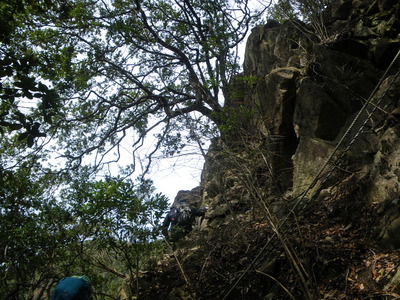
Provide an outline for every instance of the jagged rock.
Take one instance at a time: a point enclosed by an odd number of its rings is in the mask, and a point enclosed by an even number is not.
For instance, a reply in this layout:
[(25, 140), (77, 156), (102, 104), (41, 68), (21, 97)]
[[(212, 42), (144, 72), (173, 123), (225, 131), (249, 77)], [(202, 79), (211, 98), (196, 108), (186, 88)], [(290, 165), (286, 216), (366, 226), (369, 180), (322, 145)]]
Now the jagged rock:
[[(352, 0), (340, 0), (335, 3), (331, 5), (328, 9), (325, 14), (335, 21), (340, 20), (347, 20), (352, 19), (354, 15), (360, 15), (361, 11), (362, 8), (365, 7), (365, 0), (360, 0), (356, 1)], [(369, 0), (370, 3), (374, 0)]]
[(226, 215), (229, 210), (228, 205), (226, 204), (220, 204), (214, 209), (207, 213), (207, 218), (210, 219), (214, 219), (218, 217), (222, 217), (226, 216)]
[[(263, 132), (264, 136), (280, 136), (279, 141), (271, 141), (270, 151), (276, 154), (271, 163), (274, 174), (282, 179), (281, 189), (291, 188), (292, 176), (288, 170), (294, 169), (294, 190), (304, 183), (300, 178), (307, 182), (308, 170), (295, 165), (300, 159), (302, 149), (296, 140), (303, 137), (337, 142), (344, 133), (364, 101), (369, 97), (381, 74), (380, 69), (386, 68), (398, 50), (397, 39), (381, 38), (374, 28), (373, 19), (380, 18), (387, 20), (391, 24), (396, 24), (398, 17), (394, 15), (395, 8), (382, 14), (378, 7), (380, 2), (350, 1), (340, 1), (331, 7), (331, 14), (334, 19), (332, 27), (336, 26), (338, 20), (346, 20), (348, 24), (341, 23), (341, 27), (346, 29), (352, 38), (339, 38), (331, 43), (329, 48), (311, 44), (298, 29), (307, 28), (302, 24), (286, 23), (280, 26), (259, 26), (254, 29), (248, 40), (244, 65), (244, 76), (256, 76), (257, 81), (251, 88), (253, 92), (244, 94), (242, 101), (250, 107), (257, 107), (257, 113), (252, 121), (253, 132)], [(376, 152), (376, 134), (363, 132), (346, 157), (348, 165), (357, 164), (357, 161), (371, 161), (370, 157)], [(364, 115), (343, 142), (350, 142), (364, 120)], [(288, 37), (301, 46), (301, 50), (282, 37)], [(294, 166), (290, 161), (296, 151)], [(397, 30), (393, 25), (386, 32)]]
[(376, 37), (378, 36), (376, 32), (375, 32), (367, 26), (366, 26), (362, 20), (361, 20), (355, 25), (354, 32), (354, 37), (361, 39), (366, 39)]
[(344, 39), (336, 41), (332, 44), (332, 49), (353, 56), (363, 59), (367, 59), (369, 55), (369, 47), (364, 42), (355, 40), (353, 39)]
[(297, 104), (294, 113), (294, 125), (296, 128), (297, 136), (301, 137), (305, 136), (318, 138), (324, 140), (334, 140), (337, 136), (345, 122), (347, 118), (346, 113), (324, 89), (310, 80), (306, 78), (299, 83), (296, 100)]
[(199, 186), (189, 191), (190, 190), (182, 190), (178, 192), (174, 200), (173, 204), (177, 204), (180, 200), (186, 200), (189, 205), (197, 208), (200, 207), (201, 201), (202, 203), (202, 198), (201, 194), (203, 189)]
[(382, 202), (393, 199), (394, 195), (400, 195), (400, 168), (399, 170), (400, 162), (400, 127), (398, 126), (387, 129), (387, 130), (382, 137), (378, 146), (379, 150), (375, 156), (371, 172), (372, 180), (372, 186), (369, 194), (370, 198), (376, 201)]
[[(316, 177), (321, 168), (325, 163), (335, 147), (333, 143), (304, 136), (300, 140), (297, 150), (293, 158), (294, 165), (293, 176), (293, 190), (295, 195), (300, 195), (306, 190)], [(329, 170), (326, 168), (325, 172)]]
[[(243, 68), (245, 76), (254, 76), (261, 78), (268, 74), (271, 70), (287, 66), (289, 59), (293, 65), (295, 60), (289, 58), (297, 57), (297, 64), (300, 64), (299, 52), (303, 51), (302, 47), (309, 42), (305, 36), (301, 32), (295, 24), (295, 22), (287, 22), (280, 26), (269, 28), (265, 26), (258, 26), (253, 29), (252, 32), (247, 41)], [(303, 27), (306, 24), (301, 23)]]
[(263, 118), (265, 125), (272, 135), (279, 135), (288, 136), (293, 134), (293, 113), (295, 105), (296, 95), (296, 79), (300, 74), (300, 70), (296, 68), (281, 68), (272, 70), (263, 79), (259, 80), (253, 96), (253, 100)]
[[(290, 266), (288, 255), (282, 244), (288, 243), (302, 269), (301, 274), (312, 274), (318, 299), (344, 299), (367, 298), (376, 291), (398, 292), (399, 271), (390, 273), (385, 280), (375, 274), (365, 263), (369, 253), (391, 253), (397, 264), (400, 232), (400, 129), (398, 107), (400, 84), (399, 78), (389, 90), (390, 83), (399, 67), (398, 62), (371, 98), (371, 94), (400, 47), (399, 1), (391, 0), (340, 0), (332, 4), (323, 16), (328, 35), (326, 40), (311, 33), (313, 27), (299, 22), (277, 23), (273, 21), (253, 29), (247, 43), (243, 74), (233, 80), (232, 94), (226, 100), (226, 112), (253, 113), (234, 120), (232, 132), (223, 132), (221, 138), (214, 140), (207, 156), (202, 175), (201, 190), (180, 192), (175, 200), (188, 197), (198, 206), (201, 201), (209, 206), (207, 231), (192, 233), (185, 242), (189, 244), (181, 257), (183, 266), (191, 269), (190, 277), (196, 279), (192, 287), (199, 299), (222, 298), (241, 274), (249, 278), (247, 282), (237, 286), (229, 299), (284, 299), (288, 296), (265, 274), (270, 275), (301, 300), (302, 290), (292, 282), (299, 282)], [(187, 290), (183, 279), (175, 278), (177, 285), (162, 292), (168, 299), (185, 299)], [(276, 243), (264, 253), (259, 252), (270, 238)], [(285, 234), (281, 240), (271, 238), (276, 228)], [(325, 169), (320, 172), (335, 148), (337, 151)], [(303, 196), (319, 173), (316, 184)], [(372, 103), (359, 113), (368, 98)], [(257, 272), (244, 271), (250, 264)], [(324, 181), (328, 172), (332, 177)], [(300, 203), (294, 210), (293, 203)]]
[(371, 52), (374, 60), (374, 62), (379, 68), (384, 69), (388, 67), (400, 47), (400, 38), (394, 39), (381, 38), (376, 40), (373, 43)]

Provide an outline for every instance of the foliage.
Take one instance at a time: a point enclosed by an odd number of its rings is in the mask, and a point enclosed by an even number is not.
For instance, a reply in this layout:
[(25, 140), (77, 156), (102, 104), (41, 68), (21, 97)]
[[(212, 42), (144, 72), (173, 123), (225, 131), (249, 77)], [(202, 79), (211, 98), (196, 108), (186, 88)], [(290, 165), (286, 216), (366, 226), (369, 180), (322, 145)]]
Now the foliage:
[[(333, 0), (278, 0), (270, 12), (271, 17), (281, 22), (288, 20), (300, 20), (308, 23), (311, 25), (312, 31), (310, 31), (304, 27), (303, 30), (311, 34), (317, 38), (320, 43), (330, 43), (335, 36), (333, 35), (327, 30), (326, 23), (326, 16), (324, 12), (329, 5), (335, 1)], [(297, 26), (302, 26), (298, 24)]]
[(1, 257), (0, 268), (3, 275), (0, 287), (3, 295), (10, 299), (20, 295), (32, 293), (39, 285), (48, 280), (47, 276), (51, 276), (57, 273), (53, 265), (61, 256), (64, 263), (68, 264), (69, 260), (65, 253), (68, 249), (68, 245), (75, 241), (74, 235), (69, 232), (68, 227), (72, 220), (69, 212), (63, 207), (56, 204), (55, 200), (48, 191), (49, 185), (56, 184), (50, 176), (34, 176), (36, 167), (25, 165), (15, 171), (0, 169), (0, 211), (1, 215), (0, 234), (0, 241)]
[(160, 233), (158, 229), (160, 225), (161, 217), (167, 207), (167, 199), (159, 194), (153, 194), (154, 190), (150, 181), (143, 181), (134, 188), (134, 184), (129, 180), (108, 177), (103, 180), (97, 181), (88, 180), (86, 172), (81, 172), (70, 188), (61, 191), (62, 197), (71, 208), (71, 213), (74, 217), (76, 226), (75, 230), (80, 233), (81, 239), (84, 243), (82, 250), (83, 260), (81, 265), (91, 265), (97, 267), (93, 269), (85, 269), (86, 274), (97, 280), (97, 285), (98, 292), (106, 293), (111, 291), (109, 275), (106, 281), (99, 274), (106, 272), (118, 277), (135, 276), (147, 261), (160, 253), (161, 245), (157, 239)]
[(153, 195), (154, 189), (149, 181), (144, 181), (136, 188), (132, 181), (119, 178), (106, 177), (105, 180), (95, 181), (89, 180), (86, 172), (80, 172), (79, 177), (67, 188), (61, 191), (61, 195), (64, 200), (71, 208), (71, 212), (74, 216), (75, 222), (88, 230), (87, 234), (87, 238), (91, 239), (96, 238), (127, 240), (136, 239), (141, 242), (151, 241), (157, 238), (159, 222), (164, 210), (167, 208), (167, 201), (165, 197), (159, 194)]
[(300, 19), (306, 22), (311, 22), (315, 21), (320, 17), (322, 12), (326, 9), (328, 5), (335, 0), (278, 0), (270, 12), (271, 16), (278, 21), (282, 21), (290, 19)]
[(225, 118), (225, 122), (217, 127), (221, 133), (221, 136), (225, 137), (229, 136), (231, 138), (236, 135), (236, 136), (248, 127), (249, 121), (255, 116), (256, 109), (247, 107), (243, 105), (238, 105), (237, 107), (225, 108), (224, 112)]
[[(58, 96), (55, 90), (50, 88), (41, 80), (35, 79), (37, 64), (37, 58), (32, 50), (22, 43), (15, 45), (14, 38), (18, 30), (23, 29), (21, 19), (36, 6), (28, 0), (25, 4), (19, 1), (0, 1), (0, 10), (1, 27), (0, 36), (0, 96), (2, 101), (0, 107), (0, 135), (3, 136), (8, 133), (18, 133), (17, 138), (20, 141), (25, 141), (29, 147), (32, 147), (36, 138), (47, 136), (40, 128), (43, 123), (52, 123), (52, 118), (58, 110)], [(22, 103), (27, 103), (26, 107), (34, 107), (36, 104), (38, 109), (35, 113), (28, 112)]]
[(28, 168), (20, 168), (15, 172), (1, 169), (0, 180), (0, 209), (2, 221), (0, 225), (0, 249), (2, 254), (0, 268), (3, 275), (0, 288), (7, 299), (16, 298), (27, 299), (34, 293), (46, 294), (60, 277), (77, 274), (85, 274), (91, 277), (98, 293), (110, 293), (116, 295), (120, 283), (117, 279), (124, 276), (136, 274), (145, 263), (160, 252), (161, 246), (157, 240), (159, 233), (158, 228), (161, 216), (168, 204), (164, 196), (154, 193), (154, 189), (148, 180), (135, 186), (131, 181), (118, 178), (108, 178), (99, 181), (89, 180), (83, 171), (78, 174), (72, 185), (55, 194), (55, 176), (35, 177), (36, 168), (31, 166)]
[[(0, 124), (9, 131), (26, 129), (19, 134), (19, 139), (27, 138), (28, 146), (33, 146), (35, 139), (45, 134), (58, 140), (57, 150), (61, 156), (71, 162), (67, 167), (78, 167), (87, 154), (96, 153), (99, 158), (115, 151), (119, 160), (119, 146), (130, 130), (134, 131), (134, 149), (139, 148), (151, 131), (159, 130), (157, 149), (163, 145), (180, 144), (182, 139), (194, 137), (193, 134), (179, 137), (178, 132), (188, 119), (202, 131), (204, 126), (209, 127), (210, 119), (220, 124), (223, 120), (212, 118), (223, 108), (223, 95), (228, 91), (231, 78), (236, 75), (239, 69), (237, 47), (244, 39), (250, 27), (260, 17), (260, 12), (252, 12), (249, 7), (249, 1), (205, 0), (126, 1), (122, 0), (106, 1), (65, 0), (58, 4), (45, 1), (10, 2), (2, 6), (15, 8), (9, 18), (13, 19), (13, 26), (2, 34), (7, 37), (2, 45), (3, 63), (9, 72), (3, 81), (7, 83), (7, 92), (3, 90), (3, 97), (8, 99), (7, 116)], [(28, 116), (19, 109), (20, 103), (10, 100), (15, 97), (37, 99), (38, 106), (31, 109)], [(200, 115), (208, 116), (208, 122), (195, 122)], [(17, 46), (15, 55), (9, 52), (8, 45)], [(19, 66), (26, 68), (26, 73), (17, 71)], [(177, 136), (173, 141), (164, 141), (170, 136)], [(101, 164), (104, 160), (100, 158), (94, 164)], [(4, 14), (9, 10), (4, 9), (0, 11)], [(196, 143), (201, 135), (195, 137)], [(20, 57), (28, 62), (21, 62)], [(196, 111), (197, 115), (189, 114)]]
[(231, 78), (239, 72), (237, 48), (261, 13), (250, 11), (249, 1), (201, 0), (126, 1), (70, 0), (57, 1), (37, 0), (9, 0), (0, 2), (0, 210), (2, 221), (0, 225), (0, 243), (2, 280), (0, 290), (10, 299), (28, 299), (47, 295), (60, 277), (83, 273), (93, 278), (98, 294), (114, 294), (120, 279), (129, 276), (136, 279), (143, 264), (161, 251), (157, 228), (167, 204), (164, 196), (155, 193), (150, 181), (134, 182), (128, 179), (108, 176), (101, 180), (95, 177), (100, 165), (120, 160), (120, 146), (127, 137), (134, 153), (142, 146), (145, 138), (153, 133), (157, 139), (148, 157), (150, 162), (157, 149), (163, 148), (166, 155), (175, 155), (192, 140), (201, 145), (205, 136), (216, 133), (214, 123), (225, 123), (224, 98), (229, 90)]

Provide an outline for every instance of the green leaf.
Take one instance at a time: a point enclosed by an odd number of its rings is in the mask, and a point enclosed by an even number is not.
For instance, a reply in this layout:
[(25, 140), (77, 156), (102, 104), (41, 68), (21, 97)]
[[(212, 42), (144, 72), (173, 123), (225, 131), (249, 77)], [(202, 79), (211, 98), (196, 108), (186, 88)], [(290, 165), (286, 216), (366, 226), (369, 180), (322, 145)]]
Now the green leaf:
[(29, 134), (28, 132), (23, 132), (25, 133), (21, 133), (18, 137), (18, 141), (20, 141), (24, 140), (28, 138)]
[(32, 148), (31, 147), (34, 145), (34, 138), (32, 134), (28, 134), (27, 139), (27, 143), (28, 147)]
[(26, 124), (26, 119), (27, 119), (25, 115), (19, 111), (16, 111), (15, 113), (18, 119), (22, 124)]
[(22, 124), (10, 124), (7, 126), (11, 129), (9, 130), (15, 131), (13, 130), (18, 130), (24, 127), (23, 126)]
[(49, 90), (47, 86), (40, 82), (39, 82), (38, 86), (38, 90), (44, 93), (45, 93)]

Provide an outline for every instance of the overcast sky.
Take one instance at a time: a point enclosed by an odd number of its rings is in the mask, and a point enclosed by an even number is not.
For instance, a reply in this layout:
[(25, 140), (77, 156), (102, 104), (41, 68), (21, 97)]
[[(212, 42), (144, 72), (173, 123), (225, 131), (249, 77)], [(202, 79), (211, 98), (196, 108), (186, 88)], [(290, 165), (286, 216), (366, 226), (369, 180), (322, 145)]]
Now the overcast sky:
[[(167, 196), (172, 203), (179, 190), (190, 190), (200, 185), (201, 177), (201, 172), (203, 168), (204, 162), (200, 149), (199, 149), (194, 146), (186, 150), (187, 155), (171, 158), (164, 158), (156, 165), (152, 169), (150, 177), (154, 182), (157, 191)], [(243, 64), (246, 39), (239, 49), (240, 60), (240, 64)]]

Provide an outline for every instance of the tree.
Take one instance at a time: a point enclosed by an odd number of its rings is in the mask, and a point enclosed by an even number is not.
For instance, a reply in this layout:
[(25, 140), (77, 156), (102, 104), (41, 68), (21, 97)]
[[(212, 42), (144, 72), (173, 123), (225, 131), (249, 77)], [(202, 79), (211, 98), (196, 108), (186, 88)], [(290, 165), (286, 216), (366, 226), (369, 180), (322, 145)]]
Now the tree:
[[(80, 271), (96, 273), (90, 267), (109, 267), (101, 257), (101, 250), (108, 249), (120, 263), (113, 270), (130, 274), (137, 273), (143, 262), (157, 250), (156, 233), (148, 222), (156, 226), (166, 204), (165, 198), (154, 194), (146, 181), (138, 186), (126, 179), (110, 177), (102, 181), (95, 180), (92, 173), (82, 166), (84, 158), (91, 155), (94, 167), (120, 160), (121, 141), (129, 137), (134, 151), (141, 147), (145, 138), (154, 132), (158, 138), (148, 158), (152, 157), (157, 149), (165, 147), (165, 152), (172, 155), (183, 147), (187, 139), (201, 143), (202, 134), (213, 132), (213, 122), (220, 124), (225, 121), (224, 98), (229, 94), (231, 78), (239, 72), (237, 48), (260, 13), (250, 11), (249, 0), (161, 0), (88, 0), (11, 0), (0, 2), (1, 27), (0, 32), (0, 94), (1, 100), (0, 115), (1, 225), (1, 250), (4, 255), (0, 267), (5, 275), (1, 288), (11, 298), (18, 294), (22, 298), (35, 290), (46, 295), (56, 278)], [(64, 160), (55, 164), (50, 160), (55, 154)], [(32, 255), (23, 254), (28, 249)], [(189, 128), (187, 137), (183, 132)]]
[[(81, 267), (86, 269), (85, 274), (97, 279), (98, 292), (111, 293), (109, 282), (100, 285), (99, 281), (105, 280), (99, 274), (108, 273), (117, 278), (136, 278), (136, 287), (139, 286), (139, 272), (150, 259), (161, 252), (162, 242), (159, 238), (160, 233), (159, 229), (161, 218), (168, 205), (166, 197), (160, 194), (154, 194), (154, 188), (149, 180), (141, 181), (134, 185), (132, 181), (119, 178), (107, 177), (103, 180), (98, 181), (90, 179), (87, 168), (85, 172), (79, 172), (79, 175), (70, 187), (62, 191), (62, 198), (71, 208), (70, 213), (74, 216), (75, 230), (79, 235), (82, 242), (80, 259)], [(107, 275), (108, 281), (112, 280)], [(130, 290), (136, 290), (133, 286)], [(91, 270), (90, 266), (96, 267)]]
[(301, 19), (307, 22), (312, 22), (320, 18), (323, 11), (335, 0), (277, 0), (270, 12), (273, 17), (280, 20), (295, 19)]
[[(122, 0), (106, 1), (94, 1), (65, 0), (50, 6), (48, 1), (39, 1), (35, 7), (46, 7), (47, 11), (36, 9), (33, 15), (24, 15), (19, 24), (19, 30), (13, 34), (13, 43), (20, 43), (19, 48), (30, 49), (38, 64), (35, 72), (55, 90), (59, 96), (51, 123), (47, 123), (44, 131), (57, 137), (63, 157), (74, 162), (70, 167), (79, 165), (86, 154), (96, 152), (101, 158), (95, 163), (100, 164), (105, 154), (115, 151), (119, 158), (119, 144), (132, 128), (135, 132), (133, 147), (139, 147), (146, 136), (155, 128), (159, 131), (156, 149), (163, 145), (173, 147), (183, 139), (173, 130), (191, 118), (190, 113), (207, 116), (209, 120), (219, 123), (223, 122), (223, 98), (228, 94), (231, 79), (239, 70), (237, 48), (261, 12), (251, 12), (248, 0), (200, 0), (126, 1)], [(194, 127), (199, 122), (189, 121)]]
[(336, 0), (277, 0), (270, 12), (271, 17), (279, 21), (292, 20), (301, 20), (310, 24), (312, 28), (312, 31), (304, 30), (318, 39), (318, 42), (325, 43), (331, 41), (331, 36), (327, 30), (326, 25), (326, 21), (330, 17), (323, 13), (327, 7)]
[(68, 229), (72, 221), (71, 215), (65, 207), (57, 205), (55, 199), (50, 191), (54, 191), (57, 185), (53, 176), (49, 175), (38, 176), (36, 173), (37, 165), (30, 165), (25, 164), (15, 171), (5, 170), (0, 167), (0, 215), (1, 219), (0, 230), (0, 249), (1, 253), (0, 268), (2, 275), (0, 286), (4, 299), (28, 299), (34, 292), (43, 293), (48, 281), (53, 278), (57, 278), (58, 270), (61, 266), (57, 262), (62, 260), (67, 266), (71, 261), (66, 254), (70, 252), (70, 246), (76, 242), (75, 235)]
[(167, 206), (167, 199), (159, 194), (154, 194), (154, 189), (149, 181), (134, 183), (129, 180), (113, 178), (97, 181), (84, 168), (76, 173), (70, 186), (59, 189), (51, 172), (46, 176), (36, 176), (36, 167), (22, 165), (17, 171), (0, 170), (0, 215), (2, 221), (0, 225), (0, 249), (1, 253), (0, 268), (2, 275), (0, 290), (6, 299), (30, 299), (34, 294), (46, 295), (60, 278), (70, 275), (85, 274), (91, 277), (96, 283), (97, 292), (117, 295), (116, 281), (120, 277), (140, 278), (136, 275), (146, 262), (161, 251), (161, 241), (157, 241), (159, 223), (162, 215)]
[[(53, 89), (49, 89), (47, 85), (41, 81), (34, 78), (35, 69), (37, 66), (37, 62), (31, 48), (25, 47), (20, 47), (14, 37), (21, 28), (22, 30), (23, 19), (30, 13), (35, 12), (40, 13), (33, 0), (24, 2), (20, 1), (1, 1), (0, 4), (0, 72), (0, 95), (1, 99), (0, 110), (0, 134), (4, 136), (5, 134), (18, 132), (17, 139), (20, 141), (25, 141), (29, 147), (32, 147), (36, 138), (47, 136), (40, 129), (42, 123), (51, 123), (53, 114), (57, 108), (58, 95)], [(37, 113), (29, 114), (24, 112), (21, 104), (25, 99), (29, 107), (36, 103), (38, 108)]]

